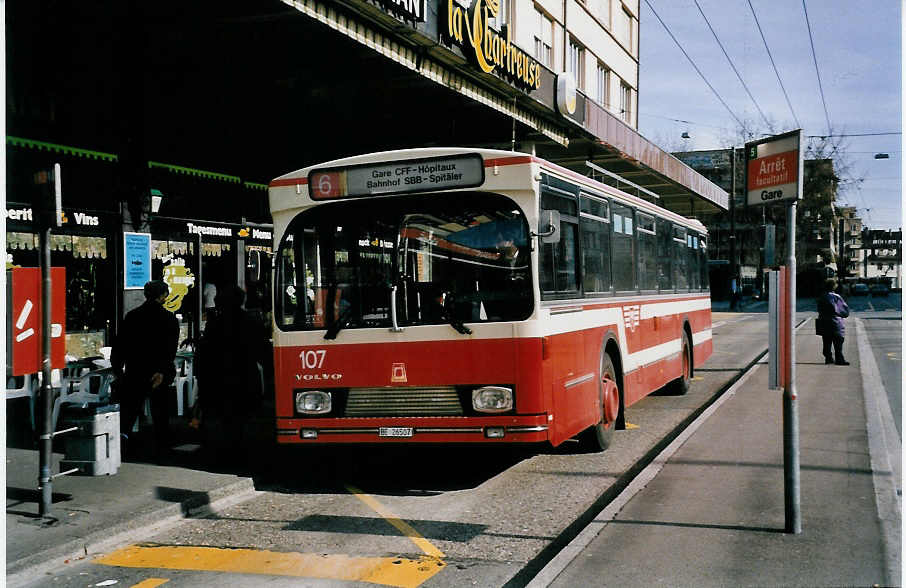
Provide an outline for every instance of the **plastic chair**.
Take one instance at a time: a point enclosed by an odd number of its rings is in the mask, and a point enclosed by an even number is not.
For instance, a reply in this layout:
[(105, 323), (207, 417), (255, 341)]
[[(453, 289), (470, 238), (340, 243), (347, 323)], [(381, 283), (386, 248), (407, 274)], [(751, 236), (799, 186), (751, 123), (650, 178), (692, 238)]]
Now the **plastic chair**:
[(177, 373), (174, 383), (176, 395), (177, 407), (177, 416), (184, 416), (186, 408), (190, 408), (195, 404), (197, 381), (194, 375), (193, 357), (177, 356), (176, 360), (177, 364)]
[[(35, 406), (37, 398), (38, 388), (38, 380), (36, 376), (32, 374), (27, 374), (22, 376), (14, 376), (8, 375), (7, 381), (6, 398), (7, 400), (25, 397), (29, 398), (29, 414), (33, 428), (35, 425)], [(17, 383), (21, 377), (21, 384)]]

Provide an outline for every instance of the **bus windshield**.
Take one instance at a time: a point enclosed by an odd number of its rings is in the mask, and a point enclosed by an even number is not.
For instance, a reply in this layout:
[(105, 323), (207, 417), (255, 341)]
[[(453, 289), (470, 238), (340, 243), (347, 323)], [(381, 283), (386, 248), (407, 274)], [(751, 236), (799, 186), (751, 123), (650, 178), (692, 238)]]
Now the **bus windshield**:
[(523, 213), (511, 199), (496, 194), (461, 192), (438, 195), (405, 196), (326, 204), (303, 211), (290, 224), (278, 251), (276, 323), (283, 330), (327, 330), (335, 335), (342, 328), (392, 327), (391, 301), (395, 299), (397, 326), (408, 326), (449, 323), (463, 333), (462, 323), (524, 320), (531, 314), (533, 302), (528, 227)]

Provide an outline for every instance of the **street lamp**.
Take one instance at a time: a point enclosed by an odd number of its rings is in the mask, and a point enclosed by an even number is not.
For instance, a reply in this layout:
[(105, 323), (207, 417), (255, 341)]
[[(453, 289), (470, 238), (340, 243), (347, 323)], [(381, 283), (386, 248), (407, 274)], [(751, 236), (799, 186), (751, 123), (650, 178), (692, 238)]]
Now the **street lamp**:
[(158, 214), (163, 197), (162, 191), (152, 188), (150, 191), (151, 196), (150, 207), (150, 212), (153, 214)]

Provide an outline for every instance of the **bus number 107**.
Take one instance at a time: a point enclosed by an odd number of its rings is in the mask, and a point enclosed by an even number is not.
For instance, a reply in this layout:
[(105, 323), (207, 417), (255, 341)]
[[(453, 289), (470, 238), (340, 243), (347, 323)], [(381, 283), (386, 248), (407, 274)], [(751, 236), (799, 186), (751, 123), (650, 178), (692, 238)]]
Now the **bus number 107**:
[(326, 350), (308, 350), (300, 353), (300, 359), (303, 369), (313, 369), (322, 368), (326, 354)]

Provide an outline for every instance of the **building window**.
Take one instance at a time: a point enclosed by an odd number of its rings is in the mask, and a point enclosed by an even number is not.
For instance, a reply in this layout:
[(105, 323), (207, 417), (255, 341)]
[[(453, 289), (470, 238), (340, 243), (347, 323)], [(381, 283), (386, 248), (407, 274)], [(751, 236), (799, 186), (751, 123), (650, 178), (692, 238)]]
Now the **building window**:
[(610, 70), (602, 63), (598, 61), (596, 72), (596, 98), (597, 102), (606, 108), (610, 108)]
[(631, 110), (632, 102), (632, 92), (630, 87), (621, 81), (620, 96), (620, 116), (623, 121), (628, 124), (632, 125), (632, 114)]
[(632, 37), (632, 23), (633, 19), (630, 13), (622, 6), (616, 12), (615, 32), (618, 39), (627, 49), (631, 53), (633, 52)]
[(573, 76), (576, 81), (576, 86), (580, 89), (584, 90), (585, 86), (584, 81), (584, 48), (574, 40), (570, 38), (569, 47), (569, 55), (568, 70)]
[(536, 30), (534, 39), (535, 45), (534, 55), (536, 59), (548, 67), (551, 67), (553, 55), (552, 49), (553, 43), (553, 21), (542, 12), (536, 8)]
[(611, 27), (611, 0), (588, 0), (587, 4), (593, 16), (597, 18), (602, 23), (604, 27), (609, 28)]
[(509, 23), (509, 14), (510, 16), (509, 4), (507, 0), (500, 0), (499, 5), (498, 16), (489, 19), (490, 26), (499, 32), (503, 30), (503, 27)]

